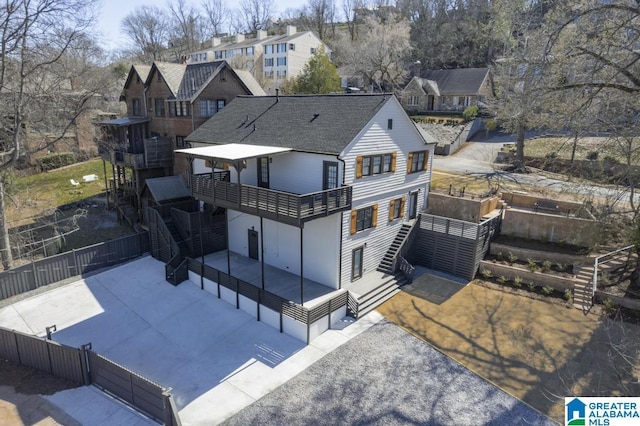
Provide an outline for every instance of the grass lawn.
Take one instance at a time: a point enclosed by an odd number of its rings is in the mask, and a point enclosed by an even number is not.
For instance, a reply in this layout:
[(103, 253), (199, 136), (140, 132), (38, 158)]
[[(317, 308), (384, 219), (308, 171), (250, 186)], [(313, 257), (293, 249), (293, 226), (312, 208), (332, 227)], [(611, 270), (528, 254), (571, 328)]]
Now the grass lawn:
[[(12, 186), (8, 203), (8, 220), (11, 226), (18, 226), (47, 211), (63, 205), (79, 201), (105, 192), (105, 179), (102, 159), (94, 159), (85, 162), (46, 172), (16, 178)], [(92, 174), (98, 175), (98, 180), (91, 182), (84, 182), (81, 177)], [(107, 168), (107, 180), (112, 178), (111, 168)], [(71, 178), (80, 183), (77, 187), (70, 183)]]
[[(525, 141), (525, 155), (532, 157), (543, 157), (552, 152), (557, 153), (557, 158), (567, 159), (571, 159), (571, 155), (574, 141), (573, 137), (545, 137), (541, 138), (529, 139)], [(597, 159), (602, 160), (605, 156), (610, 156), (617, 159), (621, 162), (625, 161), (621, 153), (617, 142), (607, 137), (583, 137), (579, 139), (575, 154), (575, 160), (587, 160), (588, 153), (595, 152), (599, 153)], [(638, 140), (634, 141), (637, 145)]]

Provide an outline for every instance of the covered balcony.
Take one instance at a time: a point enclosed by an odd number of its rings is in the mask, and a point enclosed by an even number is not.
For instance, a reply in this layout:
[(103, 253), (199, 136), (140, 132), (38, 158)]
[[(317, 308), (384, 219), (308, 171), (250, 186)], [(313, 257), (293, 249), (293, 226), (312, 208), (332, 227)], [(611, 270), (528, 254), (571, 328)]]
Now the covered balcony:
[(228, 208), (274, 220), (279, 222), (301, 227), (307, 221), (337, 213), (351, 208), (352, 187), (348, 186), (306, 194), (295, 194), (269, 189), (248, 185), (243, 185), (229, 182), (229, 171), (215, 172), (191, 176), (191, 193), (195, 198), (219, 207)]
[[(305, 222), (334, 214), (351, 209), (352, 197), (352, 186), (346, 186), (309, 193), (300, 194), (238, 183), (230, 182), (230, 171), (213, 171), (209, 173), (192, 175), (190, 179), (191, 193), (193, 197), (216, 206), (230, 209), (258, 216), (294, 226), (303, 227)], [(222, 161), (231, 162), (236, 165), (236, 170), (242, 170), (245, 159), (284, 152), (289, 150), (270, 147), (251, 147), (251, 154), (234, 151), (232, 146), (237, 144), (201, 148), (195, 148), (176, 151), (212, 161)], [(222, 148), (227, 148), (225, 154)]]
[(98, 124), (101, 128), (101, 135), (98, 142), (101, 158), (115, 166), (139, 169), (171, 167), (173, 159), (171, 142), (168, 138), (148, 137), (148, 118), (140, 117), (124, 117), (99, 123)]

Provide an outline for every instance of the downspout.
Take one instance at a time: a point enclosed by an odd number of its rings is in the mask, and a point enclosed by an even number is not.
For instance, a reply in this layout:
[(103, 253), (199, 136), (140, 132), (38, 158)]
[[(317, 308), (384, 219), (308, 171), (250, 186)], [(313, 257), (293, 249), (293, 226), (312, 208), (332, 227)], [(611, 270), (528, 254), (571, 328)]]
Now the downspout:
[[(342, 285), (342, 266), (343, 244), (343, 237), (342, 239), (344, 228), (344, 212), (342, 210), (340, 220), (340, 234), (339, 257), (339, 268), (338, 285), (338, 289), (342, 288), (341, 283)], [(337, 155), (336, 154), (336, 159), (341, 162), (343, 166), (342, 180), (342, 184), (344, 187), (345, 182), (346, 162)]]
[(147, 96), (148, 86), (145, 85), (143, 92), (144, 113), (144, 117), (147, 118), (148, 118)]

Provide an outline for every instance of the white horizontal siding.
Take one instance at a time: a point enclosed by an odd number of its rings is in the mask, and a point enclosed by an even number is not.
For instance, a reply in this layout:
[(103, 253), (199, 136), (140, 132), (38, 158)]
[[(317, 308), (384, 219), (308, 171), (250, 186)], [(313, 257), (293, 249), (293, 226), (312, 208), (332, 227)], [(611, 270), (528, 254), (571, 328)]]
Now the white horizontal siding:
[[(253, 228), (258, 234), (258, 251), (260, 256), (261, 251), (260, 244), (264, 242), (264, 259), (265, 263), (300, 276), (300, 229), (295, 227), (269, 220), (263, 219), (262, 230), (264, 234), (261, 239), (260, 217), (242, 213), (232, 210), (228, 210), (229, 246), (231, 251), (248, 257), (248, 230)], [(340, 213), (306, 223), (302, 232), (304, 256), (303, 277), (333, 288), (338, 289), (340, 241)]]
[[(322, 191), (323, 187), (323, 161), (338, 162), (338, 183), (342, 184), (342, 163), (334, 156), (308, 153), (292, 152), (271, 157), (271, 161), (269, 165), (269, 185), (270, 189), (300, 194), (304, 194)], [(248, 159), (246, 169), (242, 170), (240, 177), (242, 184), (257, 186), (257, 159)], [(238, 178), (235, 169), (231, 167), (231, 182), (237, 182)]]
[[(384, 256), (401, 227), (403, 220), (408, 218), (409, 210), (409, 193), (418, 191), (418, 213), (425, 208), (431, 174), (433, 155), (433, 145), (426, 145), (410, 119), (395, 98), (392, 98), (376, 115), (362, 132), (345, 150), (341, 156), (345, 162), (345, 183), (353, 185), (353, 210), (378, 204), (377, 227), (350, 235), (350, 214), (346, 211), (343, 217), (343, 243), (341, 280), (342, 284), (351, 282), (352, 266), (352, 253), (355, 248), (363, 247), (363, 274), (375, 270)], [(396, 152), (396, 172), (355, 179), (356, 157)], [(409, 152), (427, 150), (429, 154), (429, 166), (426, 172), (407, 174), (407, 161)], [(404, 218), (388, 222), (390, 201), (406, 195)], [(392, 129), (387, 129), (388, 119), (393, 119)]]

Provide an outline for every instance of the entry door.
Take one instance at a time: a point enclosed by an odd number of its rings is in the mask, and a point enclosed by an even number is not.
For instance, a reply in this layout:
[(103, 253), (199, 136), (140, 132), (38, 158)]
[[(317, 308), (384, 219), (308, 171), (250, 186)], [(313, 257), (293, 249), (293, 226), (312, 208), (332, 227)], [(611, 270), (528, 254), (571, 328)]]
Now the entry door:
[(258, 175), (258, 187), (269, 188), (269, 157), (258, 157), (258, 165), (257, 169)]
[(249, 229), (248, 232), (248, 253), (250, 258), (258, 260), (258, 232), (254, 230)]
[(323, 164), (323, 190), (334, 189), (338, 187), (338, 162), (331, 162), (325, 161)]
[(352, 253), (352, 282), (362, 277), (363, 263), (363, 247), (359, 247), (354, 249)]
[(410, 193), (409, 200), (409, 219), (413, 219), (416, 218), (417, 214), (418, 195), (418, 191)]

